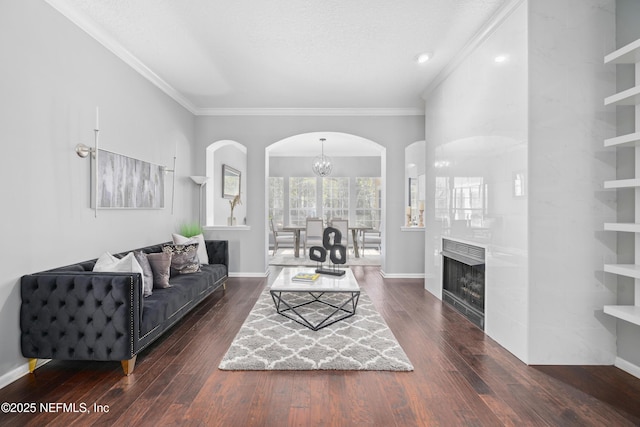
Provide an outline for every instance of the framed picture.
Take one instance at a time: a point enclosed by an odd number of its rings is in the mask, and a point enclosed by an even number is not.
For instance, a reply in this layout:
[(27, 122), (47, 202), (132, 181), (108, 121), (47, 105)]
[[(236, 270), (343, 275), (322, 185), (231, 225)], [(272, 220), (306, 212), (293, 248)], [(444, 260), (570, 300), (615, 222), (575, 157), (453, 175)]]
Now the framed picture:
[(222, 197), (228, 199), (232, 199), (240, 194), (241, 182), (241, 172), (225, 164), (224, 163), (222, 170), (222, 186), (223, 184), (222, 193)]
[[(99, 149), (98, 154), (97, 169), (94, 177), (92, 173), (92, 191), (98, 192), (92, 199), (92, 207), (99, 209), (160, 209), (164, 208), (165, 167), (104, 150)], [(94, 158), (91, 167), (96, 167)], [(98, 179), (96, 184), (93, 179)]]

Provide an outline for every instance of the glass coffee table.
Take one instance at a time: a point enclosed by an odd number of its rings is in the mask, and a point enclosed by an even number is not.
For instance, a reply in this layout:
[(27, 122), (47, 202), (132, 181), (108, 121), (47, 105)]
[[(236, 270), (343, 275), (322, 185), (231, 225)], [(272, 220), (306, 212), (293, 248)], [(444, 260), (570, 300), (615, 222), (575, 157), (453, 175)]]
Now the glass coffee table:
[(320, 275), (314, 282), (300, 282), (291, 280), (298, 273), (313, 273), (313, 269), (307, 268), (292, 268), (284, 267), (271, 286), (270, 292), (278, 313), (312, 330), (316, 331), (339, 321), (350, 317), (355, 314), (360, 294), (360, 288), (351, 270), (345, 269), (346, 274), (340, 277), (325, 275)]

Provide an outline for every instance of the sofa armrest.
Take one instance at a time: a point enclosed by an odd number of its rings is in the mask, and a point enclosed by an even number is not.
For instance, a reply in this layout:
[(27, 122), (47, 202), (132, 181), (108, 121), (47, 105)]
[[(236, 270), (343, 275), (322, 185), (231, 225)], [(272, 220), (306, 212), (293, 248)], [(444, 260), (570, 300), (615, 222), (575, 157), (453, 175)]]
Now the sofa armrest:
[(205, 244), (207, 249), (207, 253), (209, 258), (209, 264), (224, 264), (227, 268), (227, 272), (228, 274), (229, 261), (228, 240), (205, 240)]
[(22, 300), (20, 312), (21, 342), (22, 355), (29, 358), (38, 358), (72, 360), (123, 360), (130, 359), (135, 355), (139, 334), (141, 306), (141, 274), (134, 273), (58, 272), (60, 273), (39, 273), (23, 276), (21, 280), (21, 294)]

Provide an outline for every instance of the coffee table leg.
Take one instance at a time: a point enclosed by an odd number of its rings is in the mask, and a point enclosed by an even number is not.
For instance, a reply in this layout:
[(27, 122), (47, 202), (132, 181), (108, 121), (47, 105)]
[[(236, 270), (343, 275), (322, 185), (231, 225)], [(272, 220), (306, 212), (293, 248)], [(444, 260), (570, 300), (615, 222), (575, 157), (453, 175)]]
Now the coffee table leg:
[[(320, 299), (326, 292), (322, 292), (317, 295), (309, 291), (309, 293), (313, 299), (294, 306), (282, 298), (282, 292), (270, 291), (273, 300), (278, 314), (279, 314), (314, 331), (321, 329), (339, 321), (355, 315), (356, 309), (360, 294), (360, 292), (350, 292), (351, 297), (346, 299), (342, 304), (338, 306)], [(318, 323), (314, 325), (295, 309), (299, 307), (314, 303), (318, 302), (334, 308), (335, 310)], [(340, 317), (333, 318), (335, 314), (342, 311), (347, 314)], [(344, 307), (351, 303), (351, 312)], [(288, 311), (293, 312), (297, 317), (289, 315)], [(281, 304), (287, 308), (282, 309)], [(331, 318), (332, 322), (328, 322)]]

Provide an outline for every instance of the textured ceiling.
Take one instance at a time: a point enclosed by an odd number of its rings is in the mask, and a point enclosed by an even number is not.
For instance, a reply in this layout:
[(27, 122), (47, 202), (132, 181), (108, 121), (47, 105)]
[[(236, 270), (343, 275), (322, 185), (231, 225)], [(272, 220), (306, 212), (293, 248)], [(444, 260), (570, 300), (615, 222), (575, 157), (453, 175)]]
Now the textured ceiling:
[[(210, 108), (350, 108), (410, 109), (422, 107), (421, 93), (436, 76), (508, 0), (271, 0), (267, 1), (251, 0), (46, 0), (67, 15), (72, 14), (91, 32), (102, 34), (126, 50), (184, 98), (195, 110)], [(424, 51), (434, 52), (433, 60), (421, 66), (414, 61), (416, 55)]]

